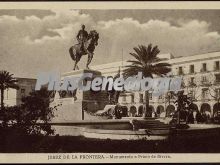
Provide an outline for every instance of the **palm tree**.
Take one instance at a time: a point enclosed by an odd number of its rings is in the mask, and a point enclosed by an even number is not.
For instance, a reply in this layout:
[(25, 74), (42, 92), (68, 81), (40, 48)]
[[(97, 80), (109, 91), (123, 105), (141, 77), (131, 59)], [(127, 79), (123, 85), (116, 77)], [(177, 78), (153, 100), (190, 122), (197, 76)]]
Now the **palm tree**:
[(16, 84), (17, 80), (11, 76), (13, 76), (14, 75), (6, 71), (0, 71), (0, 83), (1, 99), (1, 110), (3, 110), (4, 106), (4, 90), (9, 88), (18, 89), (18, 85)]
[[(132, 64), (125, 66), (127, 68), (125, 69), (123, 74), (125, 78), (132, 76), (135, 76), (139, 73), (137, 72), (142, 72), (143, 77), (148, 77), (153, 78), (154, 74), (155, 75), (163, 77), (164, 76), (171, 71), (170, 64), (164, 62), (160, 62), (165, 59), (162, 59), (157, 56), (160, 52), (160, 51), (157, 46), (152, 47), (152, 44), (149, 44), (147, 47), (142, 45), (138, 45), (140, 46), (134, 48), (135, 53), (131, 53), (129, 54), (135, 58), (135, 60), (127, 60)], [(147, 91), (145, 91), (145, 95), (146, 111), (149, 110), (149, 92)], [(146, 117), (146, 113), (145, 111), (145, 115)]]

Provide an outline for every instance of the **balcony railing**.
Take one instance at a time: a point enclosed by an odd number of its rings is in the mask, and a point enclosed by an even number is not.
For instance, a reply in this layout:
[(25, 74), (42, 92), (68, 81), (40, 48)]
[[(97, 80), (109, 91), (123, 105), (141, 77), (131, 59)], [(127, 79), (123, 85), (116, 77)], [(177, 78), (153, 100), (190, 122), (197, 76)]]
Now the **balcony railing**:
[(220, 85), (220, 80), (215, 80), (214, 83), (216, 85)]
[(206, 80), (202, 80), (201, 83), (201, 85), (206, 86), (210, 86), (212, 84), (210, 82)]
[(196, 84), (193, 82), (189, 82), (189, 87), (196, 87)]
[(208, 72), (207, 69), (203, 68), (199, 70), (201, 71), (199, 72)]
[(214, 67), (214, 71), (220, 71), (220, 68), (218, 67)]
[(202, 96), (201, 101), (210, 101), (211, 99), (207, 96), (203, 97)]
[(143, 98), (139, 100), (139, 103), (143, 103), (144, 101), (144, 99)]

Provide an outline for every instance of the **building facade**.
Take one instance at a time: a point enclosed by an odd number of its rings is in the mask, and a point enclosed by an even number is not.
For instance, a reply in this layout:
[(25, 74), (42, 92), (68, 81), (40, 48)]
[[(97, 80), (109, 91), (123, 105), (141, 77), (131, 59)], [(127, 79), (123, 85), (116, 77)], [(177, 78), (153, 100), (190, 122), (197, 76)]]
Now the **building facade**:
[[(159, 57), (165, 59), (164, 62), (171, 63), (172, 72), (168, 75), (174, 76), (182, 76), (182, 88), (187, 95), (192, 99), (195, 111), (199, 111), (205, 113), (211, 117), (214, 117), (217, 113), (218, 109), (220, 109), (220, 52), (212, 52), (208, 53), (183, 57), (175, 57), (170, 54), (160, 54)], [(153, 97), (151, 93), (149, 94), (150, 102), (150, 108), (152, 112), (157, 115), (163, 117), (168, 116), (176, 110), (175, 100), (174, 96), (171, 91), (165, 94), (158, 97)], [(127, 107), (129, 117), (130, 116), (142, 116), (144, 108), (145, 96), (145, 92), (128, 92), (120, 94), (119, 103)], [(128, 63), (125, 61), (121, 61), (117, 62), (100, 65), (94, 66), (93, 65), (92, 69), (101, 71), (103, 76), (113, 76), (117, 74), (119, 70), (119, 68), (122, 73), (124, 68)]]
[(17, 84), (19, 87), (19, 89), (18, 90), (9, 88), (10, 89), (5, 90), (4, 95), (4, 102), (5, 106), (11, 106), (20, 105), (22, 102), (22, 97), (27, 96), (28, 96), (30, 92), (34, 91), (36, 83), (36, 79), (24, 78), (14, 78), (18, 81)]

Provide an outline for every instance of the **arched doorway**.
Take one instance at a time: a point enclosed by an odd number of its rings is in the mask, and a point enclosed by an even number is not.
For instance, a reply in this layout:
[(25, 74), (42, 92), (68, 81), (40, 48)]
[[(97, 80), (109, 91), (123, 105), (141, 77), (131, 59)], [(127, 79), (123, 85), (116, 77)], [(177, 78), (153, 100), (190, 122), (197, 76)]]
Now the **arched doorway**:
[(159, 105), (156, 110), (157, 117), (165, 117), (165, 111), (163, 106), (161, 105)]
[(128, 108), (125, 106), (121, 106), (121, 116), (123, 117), (127, 117), (128, 115)]
[(152, 113), (154, 112), (154, 107), (151, 105), (149, 105), (149, 107), (146, 112), (146, 117), (152, 117)]
[(189, 109), (194, 112), (198, 112), (198, 106), (195, 104), (193, 103), (189, 105)]
[(208, 103), (204, 103), (201, 105), (201, 109), (200, 112), (203, 113), (204, 113), (211, 116), (211, 107)]
[(189, 110), (192, 111), (193, 115), (194, 120), (196, 117), (197, 112), (199, 112), (199, 109), (197, 105), (193, 103), (189, 105)]
[(166, 116), (169, 117), (173, 115), (175, 111), (175, 109), (174, 105), (168, 105), (166, 109)]
[(214, 103), (213, 110), (213, 117), (215, 117), (219, 114), (217, 113), (220, 112), (220, 103), (216, 103), (215, 105)]
[(143, 105), (140, 105), (138, 109), (138, 116), (141, 116), (139, 117), (143, 116), (144, 109)]
[(129, 113), (130, 111), (130, 116), (132, 117), (136, 117), (135, 116), (137, 112), (137, 110), (135, 106), (132, 106), (131, 105), (130, 109)]

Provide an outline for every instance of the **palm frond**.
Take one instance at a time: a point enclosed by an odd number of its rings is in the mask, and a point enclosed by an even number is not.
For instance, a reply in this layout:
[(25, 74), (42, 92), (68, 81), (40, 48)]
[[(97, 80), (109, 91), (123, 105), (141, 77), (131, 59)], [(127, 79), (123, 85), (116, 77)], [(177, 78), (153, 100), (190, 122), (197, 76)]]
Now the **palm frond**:
[(139, 65), (143, 66), (143, 63), (139, 61), (131, 60), (126, 61), (132, 63), (132, 65)]
[(163, 76), (164, 76), (171, 71), (171, 68), (165, 67), (153, 67), (152, 69), (152, 73), (156, 75)]
[(155, 67), (170, 67), (172, 65), (168, 63), (158, 63), (153, 66)]
[(19, 89), (18, 88), (17, 81), (14, 77), (13, 79), (13, 74), (8, 73), (10, 72), (4, 71), (0, 71), (0, 88), (4, 89), (9, 88)]
[(160, 52), (160, 49), (159, 51), (158, 46), (154, 46), (151, 52), (152, 56), (152, 58), (156, 58), (157, 56)]
[(140, 60), (140, 61), (144, 61), (145, 57), (144, 56), (143, 51), (141, 51), (140, 45), (139, 47), (135, 47), (133, 48), (138, 56), (139, 56)]
[(142, 61), (141, 57), (138, 55), (134, 53), (130, 53), (130, 55), (134, 57), (136, 60), (141, 61)]
[(138, 47), (134, 47), (134, 53), (131, 53), (129, 54), (135, 58), (135, 60), (128, 60), (127, 62), (131, 63), (131, 64), (124, 67), (127, 68), (123, 71), (124, 73), (123, 75), (127, 77), (129, 76), (133, 76), (138, 74), (138, 72), (142, 72), (144, 77), (153, 77), (153, 75), (163, 76), (170, 72), (171, 70), (170, 66), (172, 66), (168, 63), (162, 62), (161, 61), (165, 60), (165, 59), (157, 57), (157, 56), (160, 52), (160, 51), (157, 46), (152, 47), (152, 44), (149, 44), (147, 47), (142, 45), (138, 45)]

